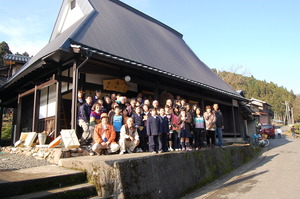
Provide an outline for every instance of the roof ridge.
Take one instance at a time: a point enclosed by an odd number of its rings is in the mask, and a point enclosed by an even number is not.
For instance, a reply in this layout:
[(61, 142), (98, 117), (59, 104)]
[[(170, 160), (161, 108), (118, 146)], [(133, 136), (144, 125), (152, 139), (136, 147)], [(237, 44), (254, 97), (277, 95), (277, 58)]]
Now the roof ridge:
[(132, 12), (150, 21), (167, 29), (176, 35), (181, 38), (183, 38), (183, 35), (181, 33), (167, 25), (160, 21), (144, 13), (143, 12), (136, 9), (130, 6), (119, 0), (108, 0), (110, 1), (117, 4), (117, 5), (121, 6), (126, 9), (127, 9)]

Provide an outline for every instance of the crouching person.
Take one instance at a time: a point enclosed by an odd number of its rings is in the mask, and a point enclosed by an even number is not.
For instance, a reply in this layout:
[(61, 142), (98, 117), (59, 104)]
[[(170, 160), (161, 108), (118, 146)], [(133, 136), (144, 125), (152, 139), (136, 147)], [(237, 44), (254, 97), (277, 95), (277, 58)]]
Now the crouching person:
[(134, 126), (134, 123), (132, 118), (128, 118), (125, 125), (122, 126), (120, 132), (120, 138), (119, 142), (120, 148), (120, 154), (124, 154), (127, 150), (128, 153), (132, 153), (134, 149), (138, 146), (140, 142), (139, 137), (137, 130)]
[(102, 113), (100, 118), (101, 122), (95, 126), (94, 133), (94, 143), (92, 149), (95, 152), (99, 155), (101, 154), (114, 153), (118, 151), (120, 147), (119, 146), (115, 141), (116, 135), (116, 133), (112, 125), (108, 123), (108, 117), (107, 113)]

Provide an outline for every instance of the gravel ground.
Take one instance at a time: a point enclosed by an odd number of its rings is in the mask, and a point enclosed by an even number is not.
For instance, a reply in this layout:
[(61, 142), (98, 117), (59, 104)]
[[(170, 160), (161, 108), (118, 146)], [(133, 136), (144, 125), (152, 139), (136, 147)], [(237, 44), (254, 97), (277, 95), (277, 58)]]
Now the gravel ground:
[(22, 155), (7, 153), (0, 152), (0, 171), (10, 170), (14, 170), (28, 168), (42, 166), (46, 165), (50, 165), (50, 163), (45, 160), (39, 160), (34, 158), (34, 157)]

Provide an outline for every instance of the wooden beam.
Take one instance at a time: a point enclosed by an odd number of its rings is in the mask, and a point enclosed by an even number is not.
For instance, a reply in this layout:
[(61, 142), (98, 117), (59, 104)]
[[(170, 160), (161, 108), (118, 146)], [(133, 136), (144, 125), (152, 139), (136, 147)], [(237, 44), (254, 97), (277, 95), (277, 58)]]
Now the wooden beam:
[(3, 107), (0, 107), (0, 144), (1, 142), (2, 133), (3, 119)]
[(19, 136), (21, 133), (21, 121), (22, 105), (22, 98), (19, 98), (18, 102), (17, 115), (16, 129), (16, 133), (14, 135), (13, 140), (17, 141), (19, 137)]
[(38, 110), (39, 104), (38, 106), (39, 102), (38, 104), (39, 98), (39, 89), (38, 91), (37, 86), (35, 86), (34, 90), (34, 94), (33, 109), (32, 125), (32, 132), (33, 132), (37, 131), (38, 117)]
[(235, 117), (234, 108), (232, 105), (232, 117), (233, 125), (233, 129), (235, 133), (234, 135), (236, 139), (236, 132), (237, 134), (236, 128), (236, 124)]
[(76, 128), (77, 114), (77, 88), (76, 88), (78, 75), (77, 72), (77, 62), (78, 61), (74, 60), (73, 65), (73, 69), (72, 71), (73, 75), (72, 92), (72, 106), (71, 123), (71, 129), (75, 129)]
[[(58, 131), (59, 133), (61, 129), (61, 101), (62, 97), (61, 92), (61, 81), (57, 81), (56, 84), (56, 109), (55, 126), (55, 139), (58, 135)], [(61, 76), (61, 71), (59, 67), (57, 75), (60, 76)]]
[(35, 89), (39, 89), (39, 90), (51, 85), (57, 82), (56, 81), (56, 80), (52, 78), (52, 79), (37, 86), (37, 88), (33, 88), (24, 92), (20, 94), (19, 93), (19, 98), (23, 97), (27, 95), (31, 94), (35, 92)]

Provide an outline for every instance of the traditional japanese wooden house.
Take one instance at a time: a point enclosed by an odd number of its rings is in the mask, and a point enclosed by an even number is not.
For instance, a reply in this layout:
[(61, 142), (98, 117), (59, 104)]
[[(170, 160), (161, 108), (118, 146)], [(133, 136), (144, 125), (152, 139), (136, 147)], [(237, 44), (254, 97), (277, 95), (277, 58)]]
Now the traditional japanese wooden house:
[[(77, 89), (83, 89), (87, 93), (91, 93), (96, 89), (101, 89), (105, 92), (119, 92), (129, 96), (136, 96), (138, 92), (153, 94), (154, 98), (158, 98), (167, 93), (184, 97), (200, 104), (203, 109), (205, 105), (216, 103), (220, 104), (225, 120), (225, 136), (237, 137), (241, 135), (241, 124), (239, 102), (246, 100), (207, 67), (194, 53), (185, 42), (181, 34), (168, 26), (149, 16), (117, 0), (64, 0), (63, 2), (48, 44), (32, 58), (12, 77), (0, 88), (1, 107), (15, 107), (14, 134), (14, 140), (18, 139), (21, 131), (35, 131), (40, 132), (44, 130), (50, 131), (54, 130), (56, 137), (63, 128), (76, 128), (77, 116)], [(125, 76), (128, 82), (124, 81)]]

